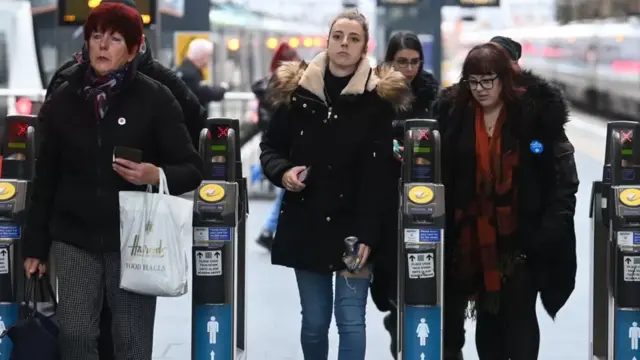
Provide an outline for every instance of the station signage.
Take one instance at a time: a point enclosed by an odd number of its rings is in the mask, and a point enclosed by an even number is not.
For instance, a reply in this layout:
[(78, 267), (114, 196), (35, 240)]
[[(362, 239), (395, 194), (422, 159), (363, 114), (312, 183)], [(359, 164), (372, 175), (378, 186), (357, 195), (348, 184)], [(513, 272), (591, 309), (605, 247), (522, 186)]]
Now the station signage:
[[(103, 1), (99, 0), (58, 0), (58, 21), (61, 26), (79, 26), (83, 25), (92, 9), (99, 5)], [(141, 15), (145, 28), (156, 23), (157, 0), (136, 0), (136, 6)]]
[(385, 6), (404, 5), (416, 5), (422, 0), (377, 0), (377, 6)]
[(500, 5), (500, 0), (456, 0), (457, 3), (458, 1), (458, 6), (463, 7), (469, 8), (469, 7), (473, 8), (478, 7), (499, 7)]

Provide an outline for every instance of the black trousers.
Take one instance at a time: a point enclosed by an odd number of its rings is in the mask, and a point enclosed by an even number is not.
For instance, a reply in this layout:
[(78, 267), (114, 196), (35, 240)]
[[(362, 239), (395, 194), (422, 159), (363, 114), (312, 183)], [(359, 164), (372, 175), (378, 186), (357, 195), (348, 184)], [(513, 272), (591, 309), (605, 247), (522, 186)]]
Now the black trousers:
[(111, 313), (107, 303), (106, 298), (103, 302), (103, 308), (100, 317), (100, 335), (98, 339), (98, 346), (99, 356), (100, 360), (115, 360), (114, 349), (112, 334), (112, 328)]
[[(540, 338), (538, 321), (536, 312), (537, 290), (529, 266), (523, 261), (519, 261), (515, 266), (513, 274), (503, 283), (500, 295), (500, 307), (498, 313), (493, 313), (483, 310), (481, 302), (478, 303), (476, 315), (476, 344), (479, 360), (538, 360)], [(464, 329), (467, 301), (465, 296), (459, 296), (454, 292), (445, 293), (444, 334), (445, 360), (447, 354), (459, 353), (464, 345), (465, 330)]]

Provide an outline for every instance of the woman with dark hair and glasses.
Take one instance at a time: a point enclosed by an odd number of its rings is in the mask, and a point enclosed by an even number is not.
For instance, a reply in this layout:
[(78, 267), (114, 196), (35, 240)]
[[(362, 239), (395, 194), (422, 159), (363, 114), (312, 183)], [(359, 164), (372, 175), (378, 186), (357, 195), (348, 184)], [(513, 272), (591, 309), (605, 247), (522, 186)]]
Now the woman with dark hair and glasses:
[(464, 323), (467, 316), (476, 319), (476, 343), (479, 360), (537, 360), (540, 339), (536, 308), (538, 293), (547, 312), (553, 319), (566, 302), (574, 289), (576, 269), (576, 252), (574, 218), (578, 181), (573, 148), (564, 131), (569, 112), (560, 91), (539, 78), (521, 70), (501, 45), (490, 42), (472, 48), (463, 64), (461, 82), (441, 92), (433, 110), (443, 134), (443, 178), (446, 189), (447, 228), (445, 237), (444, 360), (460, 359), (465, 338)]
[[(414, 97), (410, 108), (399, 113), (394, 122), (394, 138), (402, 151), (403, 136), (405, 119), (420, 118), (428, 118), (431, 106), (437, 95), (439, 85), (436, 79), (428, 72), (423, 69), (424, 57), (422, 45), (417, 36), (410, 32), (398, 32), (392, 36), (389, 42), (384, 62), (391, 65), (402, 74), (410, 85)], [(391, 312), (384, 318), (384, 325), (391, 336), (391, 352), (395, 357), (396, 323), (396, 309), (394, 304), (397, 291), (397, 258), (397, 240), (398, 222), (397, 213), (399, 197), (397, 190), (398, 182), (401, 172), (401, 151), (394, 153), (395, 159), (391, 165), (388, 179), (389, 193), (387, 211), (382, 224), (382, 231), (384, 240), (381, 244), (382, 253), (388, 254), (379, 260), (374, 268), (374, 280), (371, 286), (372, 298), (378, 309), (383, 312)]]
[[(409, 32), (398, 32), (392, 36), (389, 42), (385, 58), (385, 63), (391, 64), (397, 71), (401, 72), (410, 83), (414, 97), (414, 100), (411, 108), (399, 114), (398, 119), (403, 120), (413, 118), (424, 118), (429, 116), (431, 106), (436, 97), (439, 87), (438, 81), (430, 73), (423, 69), (424, 59), (424, 55), (421, 43), (416, 34)], [(404, 125), (404, 120), (398, 124)]]

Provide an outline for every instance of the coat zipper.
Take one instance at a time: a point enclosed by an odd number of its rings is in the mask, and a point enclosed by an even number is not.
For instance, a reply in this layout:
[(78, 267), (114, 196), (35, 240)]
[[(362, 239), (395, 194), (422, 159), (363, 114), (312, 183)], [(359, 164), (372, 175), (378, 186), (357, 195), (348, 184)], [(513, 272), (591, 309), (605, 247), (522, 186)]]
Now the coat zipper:
[[(100, 110), (96, 108), (97, 112), (97, 137), (98, 155), (98, 159), (100, 158), (102, 151), (101, 123), (100, 118)], [(101, 185), (102, 187), (101, 177), (100, 160), (96, 161), (97, 179), (97, 200), (99, 204), (102, 196)], [(104, 247), (104, 240), (103, 233), (102, 229), (99, 229), (100, 233), (99, 234), (99, 239), (100, 247), (103, 251)]]
[(322, 105), (326, 108), (327, 108), (327, 116), (326, 120), (330, 122), (331, 122), (331, 117), (333, 109), (333, 107), (329, 105), (326, 101), (323, 101), (316, 99), (304, 96), (297, 95), (302, 99), (304, 99), (310, 101), (315, 102)]

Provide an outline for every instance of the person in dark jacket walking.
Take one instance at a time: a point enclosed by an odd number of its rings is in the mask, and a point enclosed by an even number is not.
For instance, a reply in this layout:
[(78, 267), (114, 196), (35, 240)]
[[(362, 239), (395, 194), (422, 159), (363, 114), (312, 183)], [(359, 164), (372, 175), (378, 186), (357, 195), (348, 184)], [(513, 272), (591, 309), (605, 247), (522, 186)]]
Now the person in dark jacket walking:
[[(383, 239), (379, 246), (381, 252), (385, 254), (384, 258), (376, 262), (371, 290), (372, 298), (378, 309), (383, 312), (391, 311), (384, 319), (384, 325), (391, 336), (391, 352), (395, 359), (396, 353), (396, 337), (397, 317), (395, 303), (397, 296), (397, 252), (398, 212), (399, 200), (398, 183), (401, 172), (401, 159), (399, 154), (394, 153), (395, 158), (390, 165), (388, 189), (388, 201), (391, 205), (387, 207), (388, 210), (382, 220), (382, 229)], [(390, 38), (385, 57), (385, 63), (390, 64), (397, 70), (403, 74), (410, 85), (414, 98), (410, 108), (398, 114), (393, 122), (394, 130), (394, 139), (402, 145), (404, 138), (404, 124), (406, 119), (428, 118), (430, 114), (430, 109), (439, 89), (439, 85), (436, 79), (429, 73), (421, 69), (424, 59), (422, 46), (417, 36), (410, 32), (398, 32)]]
[[(152, 52), (146, 36), (139, 54), (133, 64), (137, 66), (137, 71), (165, 85), (172, 93), (180, 105), (183, 113), (186, 125), (195, 148), (198, 148), (200, 131), (204, 128), (207, 117), (207, 112), (200, 104), (197, 98), (189, 89), (183, 81), (177, 77), (174, 71), (166, 67), (153, 58)], [(76, 53), (54, 73), (48, 85), (45, 98), (49, 98), (68, 78), (73, 72), (70, 68), (77, 64), (88, 61), (89, 56), (86, 44), (81, 51)], [(100, 359), (105, 360), (113, 359), (113, 344), (111, 334), (111, 317), (106, 298), (101, 316), (99, 345)], [(137, 10), (135, 3), (131, 0), (103, 0), (102, 3), (121, 3)]]
[[(92, 10), (84, 26), (84, 36), (88, 45), (89, 61), (72, 66), (66, 82), (47, 99), (39, 114), (43, 134), (37, 165), (31, 204), (27, 212), (26, 227), (22, 250), (26, 275), (44, 274), (50, 249), (56, 265), (59, 303), (57, 313), (59, 319), (61, 355), (64, 360), (97, 360), (98, 321), (105, 293), (112, 313), (115, 359), (151, 359), (156, 297), (135, 294), (120, 289), (120, 218), (118, 200), (119, 191), (144, 190), (147, 184), (158, 184), (160, 167), (166, 175), (171, 193), (180, 194), (193, 190), (201, 183), (202, 160), (191, 144), (180, 106), (167, 88), (139, 72), (133, 63), (142, 42), (142, 22), (139, 12), (122, 4), (103, 3)], [(125, 146), (142, 150), (143, 161), (139, 163), (113, 158), (115, 146)]]
[(182, 64), (175, 69), (177, 76), (185, 82), (187, 86), (197, 97), (201, 105), (206, 108), (210, 102), (222, 101), (226, 92), (229, 87), (225, 82), (218, 85), (208, 85), (203, 83), (204, 79), (203, 70), (209, 66), (213, 55), (213, 43), (205, 39), (195, 39), (190, 42), (186, 56), (183, 60)]
[(569, 111), (560, 91), (532, 73), (521, 70), (501, 45), (490, 42), (472, 48), (464, 62), (461, 82), (442, 91), (432, 108), (443, 133), (443, 181), (445, 186), (447, 219), (445, 256), (444, 341), (445, 359), (460, 359), (465, 339), (464, 325), (467, 315), (476, 319), (476, 345), (480, 360), (506, 359), (521, 360), (537, 360), (540, 339), (536, 308), (538, 293), (547, 312), (553, 319), (569, 298), (575, 286), (576, 264), (576, 238), (573, 220), (579, 183), (572, 145), (565, 134)]
[[(373, 261), (380, 234), (378, 227), (383, 211), (378, 195), (392, 159), (392, 121), (396, 116), (394, 110), (405, 110), (411, 103), (410, 89), (403, 75), (389, 67), (372, 69), (366, 56), (369, 37), (367, 20), (355, 10), (347, 10), (336, 17), (330, 28), (327, 50), (308, 62), (286, 62), (276, 70), (270, 93), (276, 109), (261, 146), (261, 162), (265, 174), (272, 183), (286, 190), (283, 201), (272, 251), (272, 263), (295, 269), (302, 309), (301, 343), (305, 360), (326, 360), (328, 355), (328, 331), (334, 309), (340, 336), (338, 360), (365, 360), (365, 312), (370, 280), (369, 264)], [(356, 253), (346, 253), (345, 239), (352, 236), (358, 239)]]
[[(266, 97), (268, 86), (274, 73), (281, 63), (285, 61), (299, 61), (301, 60), (297, 52), (286, 43), (282, 43), (276, 50), (271, 62), (270, 69), (270, 74), (265, 78), (255, 83), (251, 88), (259, 101), (259, 125), (264, 134), (266, 132), (273, 112), (273, 108)], [(256, 241), (259, 245), (271, 251), (273, 241), (273, 237), (276, 230), (282, 200), (284, 192), (280, 191), (275, 201), (269, 217), (266, 219), (265, 224), (261, 233)]]

